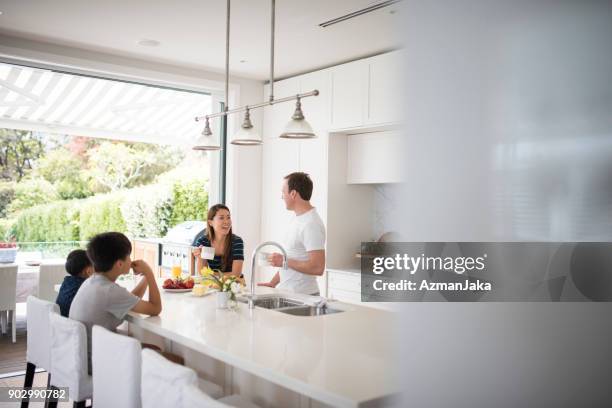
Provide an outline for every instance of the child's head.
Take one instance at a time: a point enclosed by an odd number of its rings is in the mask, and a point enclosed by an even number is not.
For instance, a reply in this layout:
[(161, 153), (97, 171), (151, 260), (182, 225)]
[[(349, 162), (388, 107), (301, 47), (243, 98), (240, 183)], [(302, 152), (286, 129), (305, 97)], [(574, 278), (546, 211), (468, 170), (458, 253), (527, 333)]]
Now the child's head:
[(125, 274), (129, 272), (131, 265), (130, 255), (132, 249), (130, 241), (124, 234), (117, 232), (108, 232), (95, 235), (87, 245), (87, 254), (91, 260), (95, 271), (105, 273), (113, 270), (121, 274)]
[(86, 251), (81, 249), (76, 249), (69, 253), (66, 260), (65, 268), (68, 273), (73, 276), (81, 276), (86, 277), (91, 274), (91, 270), (92, 264), (90, 260), (87, 255)]

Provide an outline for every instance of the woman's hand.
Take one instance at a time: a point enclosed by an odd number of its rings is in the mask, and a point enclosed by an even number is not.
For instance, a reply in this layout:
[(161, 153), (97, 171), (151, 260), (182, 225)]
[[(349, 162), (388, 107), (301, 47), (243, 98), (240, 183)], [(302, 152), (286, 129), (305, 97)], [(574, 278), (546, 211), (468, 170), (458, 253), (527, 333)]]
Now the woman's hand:
[(262, 283), (257, 283), (257, 286), (261, 286), (275, 288), (276, 285), (272, 282), (260, 282)]
[(196, 257), (200, 257), (201, 253), (201, 247), (197, 247), (192, 249), (192, 254)]

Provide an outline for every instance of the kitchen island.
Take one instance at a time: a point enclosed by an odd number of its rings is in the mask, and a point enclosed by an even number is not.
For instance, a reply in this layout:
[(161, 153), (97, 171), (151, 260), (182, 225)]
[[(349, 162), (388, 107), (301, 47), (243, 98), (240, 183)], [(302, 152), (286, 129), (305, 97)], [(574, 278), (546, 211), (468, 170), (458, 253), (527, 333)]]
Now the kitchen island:
[[(247, 304), (238, 302), (233, 309), (216, 309), (216, 293), (197, 298), (190, 293), (170, 293), (162, 291), (163, 312), (157, 317), (149, 317), (131, 312), (127, 317), (134, 337), (158, 336), (166, 350), (183, 355), (187, 365), (223, 385), (226, 392), (239, 392), (262, 406), (303, 406), (307, 407), (324, 406), (354, 407), (387, 405), (398, 390), (396, 384), (393, 336), (395, 314), (367, 307), (330, 301), (330, 306), (343, 312), (319, 316), (296, 316), (258, 307), (250, 310)], [(257, 294), (281, 293), (273, 289), (260, 287)], [(287, 294), (291, 298), (300, 298), (308, 304), (312, 297)]]

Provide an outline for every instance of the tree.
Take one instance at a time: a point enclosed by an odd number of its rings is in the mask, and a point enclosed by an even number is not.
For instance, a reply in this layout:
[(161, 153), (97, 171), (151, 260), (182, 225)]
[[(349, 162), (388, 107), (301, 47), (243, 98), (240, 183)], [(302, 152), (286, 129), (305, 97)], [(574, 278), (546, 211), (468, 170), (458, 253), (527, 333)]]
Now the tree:
[(63, 147), (49, 152), (40, 159), (36, 167), (35, 173), (54, 185), (61, 199), (85, 198), (93, 194), (88, 185), (88, 179), (84, 169), (84, 160)]
[(19, 181), (31, 170), (35, 161), (44, 154), (44, 145), (40, 134), (29, 131), (10, 129), (0, 129), (0, 161), (1, 177), (8, 180)]
[(176, 163), (182, 159), (182, 155), (175, 149), (140, 143), (136, 144), (132, 143), (112, 142), (104, 141), (96, 148), (89, 151), (88, 156), (88, 164), (91, 176), (98, 185), (102, 187), (101, 191), (116, 191), (124, 188), (147, 184), (153, 181), (160, 174), (172, 168)]
[(127, 187), (142, 174), (143, 170), (149, 163), (149, 156), (139, 154), (131, 147), (121, 143), (104, 142), (96, 149), (89, 151), (89, 166), (91, 174), (95, 181), (105, 189), (112, 191), (120, 190)]

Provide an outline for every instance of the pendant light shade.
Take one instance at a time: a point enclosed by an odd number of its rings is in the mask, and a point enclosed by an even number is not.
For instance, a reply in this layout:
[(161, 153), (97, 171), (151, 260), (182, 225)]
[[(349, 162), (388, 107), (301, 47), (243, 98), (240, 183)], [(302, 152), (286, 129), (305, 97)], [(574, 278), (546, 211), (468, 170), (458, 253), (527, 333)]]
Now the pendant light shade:
[(311, 126), (305, 119), (303, 113), (301, 109), (301, 103), (299, 95), (296, 102), (296, 109), (294, 113), (290, 122), (285, 126), (285, 130), (283, 132), (279, 137), (289, 139), (305, 139), (316, 138)]
[(220, 146), (214, 143), (213, 138), (213, 134), (210, 128), (209, 120), (210, 119), (206, 118), (205, 126), (203, 131), (196, 141), (196, 142), (192, 149), (194, 150), (207, 151), (213, 151), (220, 150)]
[(256, 145), (260, 145), (263, 143), (261, 137), (257, 132), (253, 126), (250, 119), (250, 112), (248, 106), (246, 109), (244, 120), (238, 132), (233, 139), (231, 143), (235, 145), (252, 146)]

